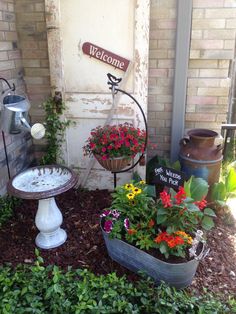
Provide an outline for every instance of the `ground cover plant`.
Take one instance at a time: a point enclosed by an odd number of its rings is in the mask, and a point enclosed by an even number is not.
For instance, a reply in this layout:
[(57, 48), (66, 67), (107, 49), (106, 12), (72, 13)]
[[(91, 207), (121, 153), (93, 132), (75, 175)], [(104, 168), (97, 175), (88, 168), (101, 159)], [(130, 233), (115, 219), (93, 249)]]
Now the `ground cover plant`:
[(235, 304), (232, 299), (227, 302), (223, 302), (213, 297), (207, 293), (202, 296), (192, 296), (184, 291), (178, 291), (165, 285), (155, 286), (151, 280), (141, 280), (134, 283), (129, 282), (125, 277), (119, 277), (114, 273), (97, 276), (85, 269), (83, 270), (79, 269), (75, 270), (69, 269), (64, 272), (57, 266), (44, 266), (43, 261), (36, 250), (37, 260), (33, 266), (20, 265), (15, 269), (8, 267), (0, 268), (0, 313), (7, 314), (44, 313), (44, 314), (75, 313), (147, 313), (158, 313), (162, 314), (181, 313), (205, 313), (203, 314), (211, 313), (232, 313), (236, 309)]
[(7, 196), (3, 196), (5, 197), (0, 197), (0, 227), (12, 217), (14, 208), (16, 205), (20, 203), (20, 200), (17, 199), (13, 197)]

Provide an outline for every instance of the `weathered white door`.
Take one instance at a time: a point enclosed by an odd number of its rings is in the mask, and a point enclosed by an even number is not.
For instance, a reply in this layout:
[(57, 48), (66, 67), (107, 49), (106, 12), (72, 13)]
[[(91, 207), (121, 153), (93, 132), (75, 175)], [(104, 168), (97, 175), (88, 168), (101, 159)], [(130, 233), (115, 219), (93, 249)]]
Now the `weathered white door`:
[[(113, 175), (109, 172), (102, 169), (97, 162), (91, 164), (90, 159), (83, 156), (82, 148), (90, 133), (91, 129), (99, 125), (103, 125), (110, 114), (112, 103), (112, 99), (107, 80), (107, 72), (123, 80), (119, 88), (131, 93), (140, 104), (146, 115), (147, 109), (148, 50), (149, 28), (149, 0), (46, 0), (46, 10), (50, 67), (52, 92), (61, 91), (67, 107), (65, 118), (75, 121), (75, 125), (67, 130), (66, 139), (63, 151), (66, 163), (73, 168), (79, 169), (81, 182), (90, 188), (113, 188)], [(144, 122), (140, 111), (133, 101), (126, 96), (121, 96), (118, 103), (118, 108), (110, 124), (115, 124), (119, 122), (129, 122), (144, 129)], [(107, 62), (89, 56), (83, 52), (82, 48), (85, 42), (91, 43), (126, 59), (130, 60), (130, 65), (126, 71), (116, 68)], [(117, 175), (118, 184), (127, 181), (131, 176), (131, 172)], [(135, 170), (145, 177), (145, 166), (137, 166)], [(88, 172), (88, 168), (92, 164), (92, 169)], [(88, 180), (84, 179), (88, 173)]]

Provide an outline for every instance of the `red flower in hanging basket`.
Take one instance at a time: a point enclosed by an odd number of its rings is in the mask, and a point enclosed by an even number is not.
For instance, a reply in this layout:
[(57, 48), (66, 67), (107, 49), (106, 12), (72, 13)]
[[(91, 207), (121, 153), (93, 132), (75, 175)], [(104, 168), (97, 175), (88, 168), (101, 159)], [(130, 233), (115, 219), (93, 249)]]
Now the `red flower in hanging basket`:
[(108, 159), (113, 158), (121, 157), (134, 158), (137, 153), (143, 153), (145, 149), (146, 137), (146, 132), (135, 127), (132, 124), (126, 123), (125, 124), (115, 125), (111, 125), (99, 126), (92, 130), (89, 137), (86, 142), (86, 144), (83, 148), (85, 155), (92, 155), (90, 154), (98, 155), (104, 160)]

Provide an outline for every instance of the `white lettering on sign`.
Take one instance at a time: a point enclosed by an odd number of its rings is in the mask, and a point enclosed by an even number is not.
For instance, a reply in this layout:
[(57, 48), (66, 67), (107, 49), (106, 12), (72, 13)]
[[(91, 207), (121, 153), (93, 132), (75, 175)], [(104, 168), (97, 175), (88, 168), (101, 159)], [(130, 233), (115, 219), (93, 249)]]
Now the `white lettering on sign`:
[(90, 45), (90, 55), (92, 56), (96, 56), (96, 58), (101, 60), (107, 63), (112, 65), (116, 68), (118, 68), (122, 70), (124, 69), (124, 62), (122, 62), (116, 59), (111, 56), (107, 55), (103, 50), (101, 51), (97, 49), (99, 48), (92, 45)]
[(126, 71), (130, 61), (113, 53), (106, 50), (102, 48), (88, 42), (87, 42), (83, 44), (82, 49), (84, 53), (90, 56), (102, 61), (119, 69), (123, 71)]
[(178, 180), (182, 179), (180, 178), (182, 177), (178, 174), (171, 172), (171, 170), (166, 169), (166, 174), (170, 177), (172, 177)]
[(167, 182), (167, 178), (162, 175), (160, 175), (160, 180), (164, 182)]
[(169, 184), (173, 185), (178, 186), (178, 180), (173, 180), (173, 179), (169, 177)]
[(162, 167), (158, 168), (154, 168), (156, 169), (154, 170), (156, 175), (158, 175), (162, 173), (163, 173), (163, 171)]
[(153, 179), (154, 183), (160, 183), (166, 186), (169, 186), (177, 190), (178, 187), (183, 185), (184, 183), (184, 174), (174, 169), (163, 166), (159, 166), (158, 168), (154, 168), (154, 173), (155, 175)]

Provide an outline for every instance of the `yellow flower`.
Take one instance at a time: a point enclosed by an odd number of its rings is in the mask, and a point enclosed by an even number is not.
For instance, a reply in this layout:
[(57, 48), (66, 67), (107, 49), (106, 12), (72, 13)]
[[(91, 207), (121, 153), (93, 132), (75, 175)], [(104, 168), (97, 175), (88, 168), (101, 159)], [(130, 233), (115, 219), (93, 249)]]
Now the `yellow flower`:
[(135, 187), (137, 188), (133, 188), (132, 191), (135, 195), (136, 193), (136, 195), (141, 193), (142, 191), (142, 189)]
[(174, 233), (180, 236), (182, 235), (184, 237), (188, 237), (188, 234), (183, 231), (177, 231)]
[(146, 180), (143, 180), (139, 181), (139, 184), (143, 184), (142, 185), (147, 183), (144, 181)]
[(127, 194), (126, 195), (128, 199), (133, 199), (135, 196), (136, 195), (132, 193), (129, 193)]
[(128, 190), (130, 190), (134, 188), (133, 184), (125, 184), (124, 188)]
[(193, 240), (192, 237), (189, 236), (187, 242), (190, 246), (191, 245)]
[(191, 245), (193, 240), (192, 237), (183, 231), (178, 231), (176, 232), (175, 233), (175, 234), (181, 236), (187, 240), (187, 242), (190, 246)]

